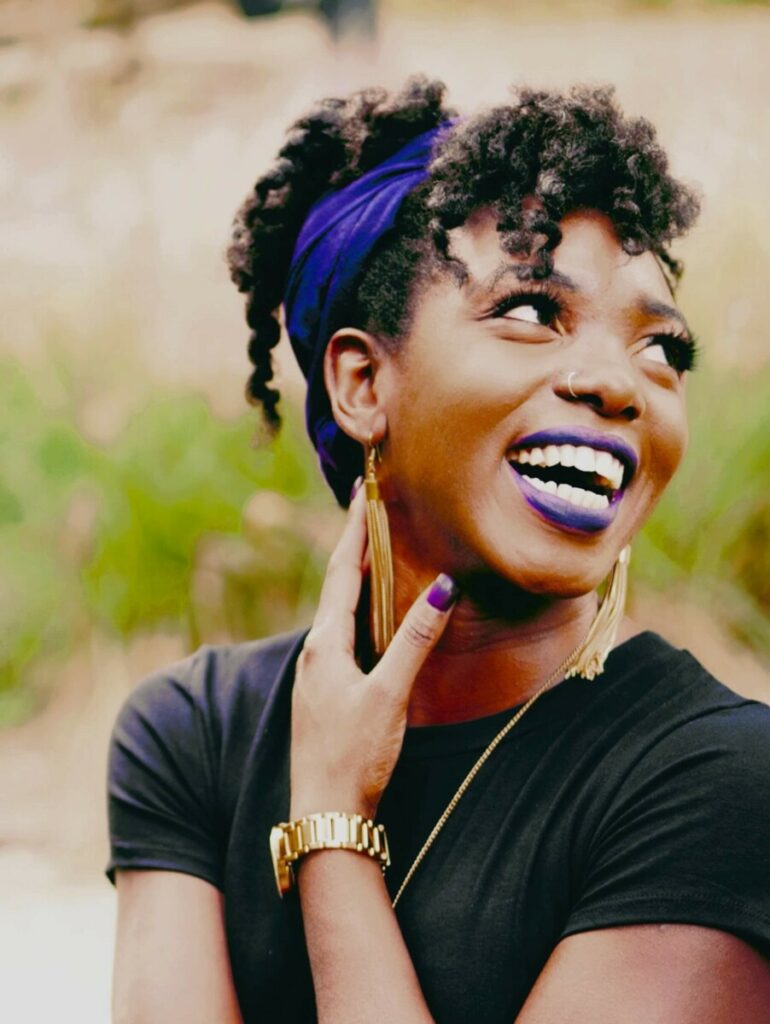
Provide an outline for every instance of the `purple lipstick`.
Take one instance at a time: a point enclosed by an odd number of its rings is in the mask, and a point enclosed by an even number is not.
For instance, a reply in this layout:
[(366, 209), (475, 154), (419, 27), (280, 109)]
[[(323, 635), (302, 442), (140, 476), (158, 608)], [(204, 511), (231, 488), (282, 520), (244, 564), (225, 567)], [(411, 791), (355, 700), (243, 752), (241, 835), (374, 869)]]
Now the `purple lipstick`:
[(517, 440), (509, 450), (507, 457), (515, 480), (528, 504), (546, 520), (567, 529), (590, 533), (605, 529), (615, 520), (625, 490), (636, 472), (639, 461), (635, 451), (618, 437), (582, 427), (560, 427), (533, 433)]

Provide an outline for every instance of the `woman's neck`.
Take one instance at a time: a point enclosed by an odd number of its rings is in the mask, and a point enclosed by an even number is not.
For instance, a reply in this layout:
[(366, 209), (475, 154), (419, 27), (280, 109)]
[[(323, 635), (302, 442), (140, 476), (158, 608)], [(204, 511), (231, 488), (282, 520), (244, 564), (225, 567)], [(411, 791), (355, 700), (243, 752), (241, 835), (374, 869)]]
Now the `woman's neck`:
[[(597, 601), (595, 592), (578, 598), (545, 601), (538, 597), (535, 607), (522, 608), (521, 617), (512, 618), (509, 612), (503, 617), (491, 615), (486, 602), (482, 607), (468, 594), (461, 595), (439, 644), (432, 652), (415, 680), (408, 711), (408, 725), (441, 724), (462, 721), (489, 715), (525, 702), (569, 656), (585, 638), (596, 611)], [(397, 622), (406, 610), (397, 605)]]

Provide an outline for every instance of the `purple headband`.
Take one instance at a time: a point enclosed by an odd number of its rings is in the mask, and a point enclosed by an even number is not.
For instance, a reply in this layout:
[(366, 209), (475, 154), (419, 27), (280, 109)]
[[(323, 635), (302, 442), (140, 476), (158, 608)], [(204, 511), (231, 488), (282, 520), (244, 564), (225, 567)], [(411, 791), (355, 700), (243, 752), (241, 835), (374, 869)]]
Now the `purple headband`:
[(405, 196), (426, 179), (436, 137), (452, 123), (448, 122), (415, 138), (391, 157), (346, 187), (323, 196), (311, 209), (302, 228), (293, 253), (283, 302), (287, 330), (295, 354), (307, 382), (306, 427), (319, 456), (322, 471), (342, 506), (348, 504), (352, 481), (363, 469), (361, 445), (343, 433), (335, 423), (323, 379), (323, 360), (326, 343), (342, 324), (340, 318), (349, 307), (359, 277), (379, 240), (392, 228)]

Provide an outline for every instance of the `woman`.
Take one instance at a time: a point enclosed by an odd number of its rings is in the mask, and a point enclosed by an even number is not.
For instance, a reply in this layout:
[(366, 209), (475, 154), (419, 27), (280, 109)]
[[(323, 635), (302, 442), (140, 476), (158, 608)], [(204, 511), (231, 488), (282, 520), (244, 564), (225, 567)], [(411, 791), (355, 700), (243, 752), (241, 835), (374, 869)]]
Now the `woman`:
[(622, 617), (628, 547), (676, 470), (686, 447), (685, 376), (694, 364), (695, 344), (672, 294), (679, 269), (667, 245), (691, 226), (698, 208), (691, 191), (673, 179), (649, 123), (623, 118), (608, 90), (577, 89), (565, 95), (523, 90), (513, 103), (461, 120), (443, 107), (443, 86), (416, 78), (395, 98), (375, 90), (327, 102), (294, 126), (273, 171), (260, 180), (238, 216), (230, 257), (233, 278), (246, 296), (254, 369), (248, 393), (278, 423), (269, 352), (280, 336), (275, 311), (283, 303), (288, 333), (308, 382), (307, 426), (327, 479), (348, 516), (311, 630), (250, 644), (204, 650), (146, 682), (130, 697), (115, 728), (110, 766), (111, 865), (120, 898), (114, 1004), (120, 1021), (449, 1022), (757, 1022), (770, 1016), (770, 897), (767, 872), (770, 711), (716, 682), (694, 658)]

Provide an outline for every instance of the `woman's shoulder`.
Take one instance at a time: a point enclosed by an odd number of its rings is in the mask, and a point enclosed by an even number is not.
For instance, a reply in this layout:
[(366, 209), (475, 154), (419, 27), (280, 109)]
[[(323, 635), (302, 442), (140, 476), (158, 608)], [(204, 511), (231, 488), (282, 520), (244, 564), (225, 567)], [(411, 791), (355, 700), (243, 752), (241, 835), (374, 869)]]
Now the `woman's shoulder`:
[(617, 699), (629, 699), (631, 716), (638, 712), (640, 727), (637, 734), (641, 755), (639, 765), (677, 766), (679, 770), (707, 765), (724, 772), (723, 781), (739, 781), (746, 784), (761, 776), (766, 788), (770, 783), (770, 706), (762, 700), (740, 693), (735, 681), (718, 679), (692, 651), (675, 646), (654, 631), (643, 631), (618, 648), (617, 668), (626, 670), (625, 683), (618, 687)]
[(717, 678), (691, 651), (676, 647), (654, 632), (644, 632), (617, 648), (613, 677), (602, 701), (600, 689), (588, 710), (602, 711), (598, 722), (594, 713), (590, 725), (603, 755), (586, 784), (596, 814), (591, 819), (581, 893), (563, 935), (610, 927), (664, 922), (700, 925), (736, 934), (765, 952), (770, 950), (770, 892), (767, 885), (767, 851), (770, 840), (770, 706), (742, 694)]
[(159, 669), (138, 683), (125, 700), (116, 724), (116, 731), (138, 721), (166, 731), (195, 728), (197, 723), (221, 725), (235, 719), (244, 724), (257, 721), (284, 681), (291, 678), (291, 670), (307, 633), (306, 628), (248, 642), (225, 644), (205, 644), (182, 660)]
[(113, 879), (116, 868), (141, 867), (185, 871), (223, 888), (222, 849), (240, 793), (249, 754), (268, 736), (286, 732), (293, 667), (306, 633), (302, 630), (247, 643), (204, 646), (188, 657), (152, 674), (136, 686), (125, 700), (114, 724), (109, 750), (108, 785), (112, 853), (107, 875)]
[[(655, 631), (642, 629), (631, 634), (611, 652), (608, 664), (613, 670), (609, 675), (628, 684), (636, 683), (639, 691), (645, 691), (656, 703), (670, 705), (679, 703), (690, 708), (694, 713), (741, 707), (763, 719), (770, 717), (770, 706), (758, 695), (751, 696), (745, 693), (738, 678), (733, 679), (723, 672), (718, 678), (691, 649), (679, 646)], [(770, 697), (770, 676), (764, 694)]]

